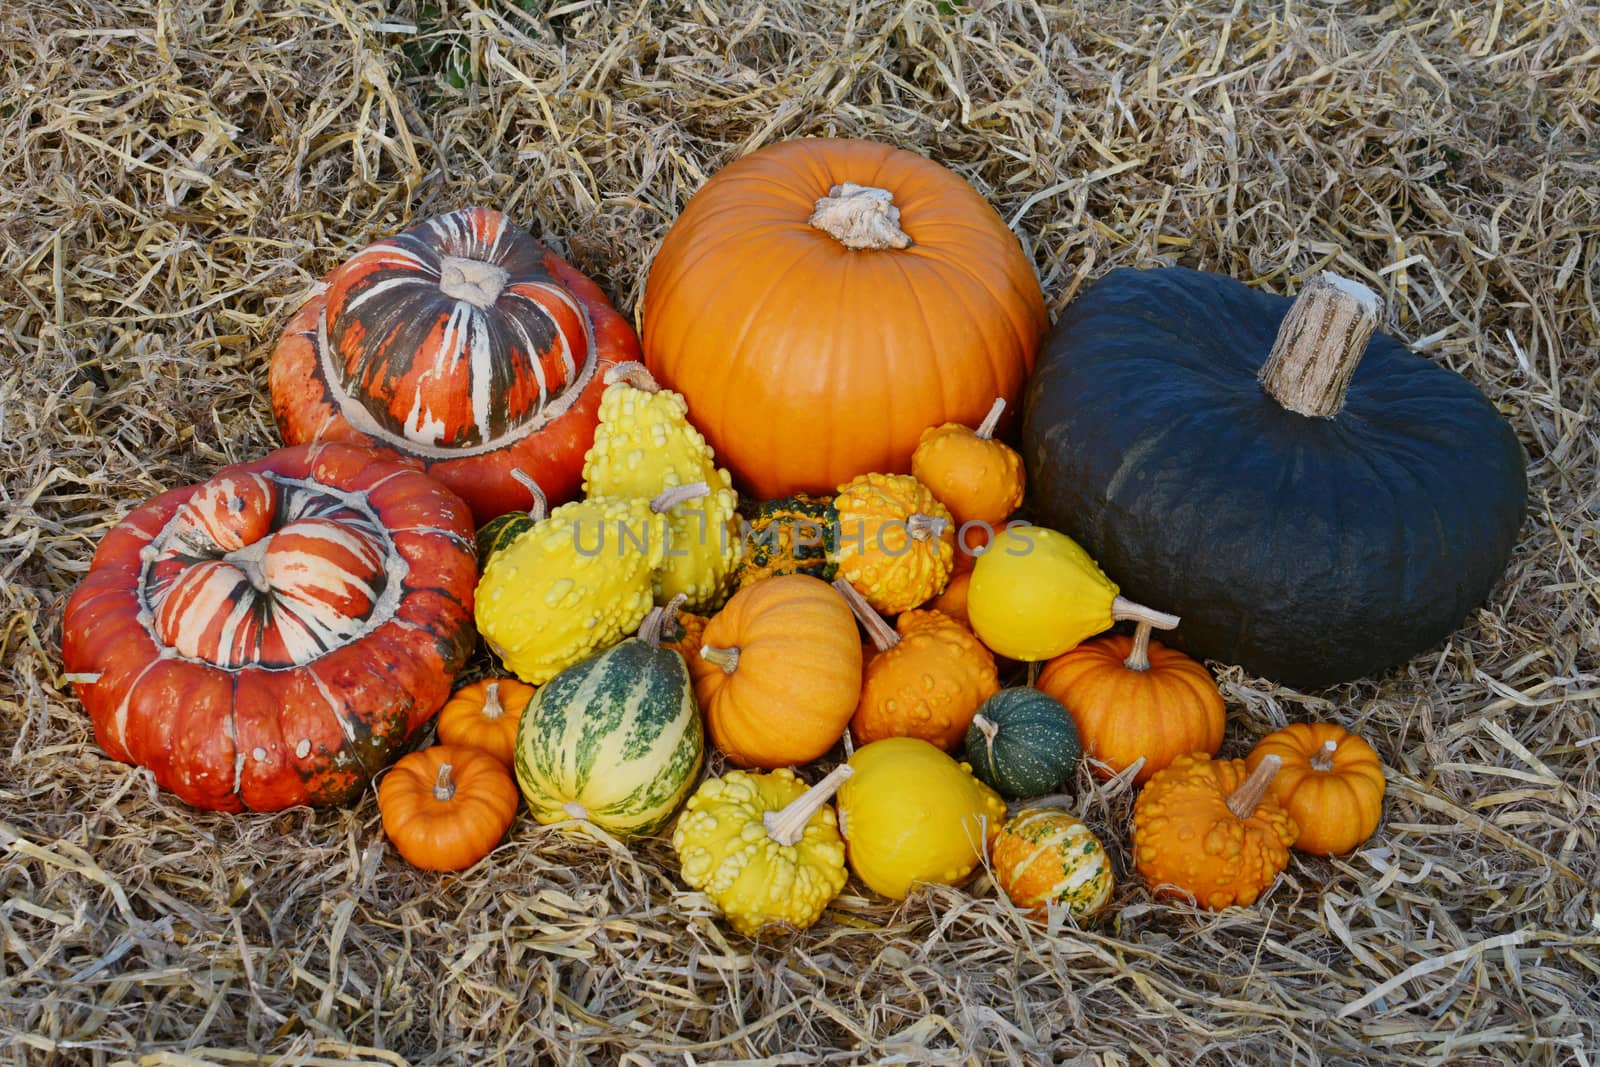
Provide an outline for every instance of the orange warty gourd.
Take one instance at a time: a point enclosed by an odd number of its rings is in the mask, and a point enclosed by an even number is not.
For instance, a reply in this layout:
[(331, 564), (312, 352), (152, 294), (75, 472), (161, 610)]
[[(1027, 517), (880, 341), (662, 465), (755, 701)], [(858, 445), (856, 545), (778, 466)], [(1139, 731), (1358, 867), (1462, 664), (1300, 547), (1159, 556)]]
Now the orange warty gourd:
[[(948, 508), (959, 527), (972, 523), (986, 523), (991, 529), (1000, 527), (1023, 501), (1025, 478), (1021, 457), (1016, 451), (992, 436), (1006, 404), (1005, 398), (998, 398), (976, 430), (955, 422), (925, 429), (912, 458), (912, 473)], [(982, 547), (981, 526), (969, 531), (969, 547)]]
[(834, 583), (865, 628), (876, 651), (864, 664), (860, 700), (850, 724), (857, 746), (888, 737), (916, 737), (949, 751), (962, 742), (979, 706), (1000, 688), (993, 654), (960, 622), (938, 611), (914, 610), (902, 613), (892, 629), (843, 578)]
[(512, 765), (517, 730), (521, 715), (535, 692), (535, 688), (514, 678), (492, 678), (475, 682), (456, 691), (441, 710), (437, 723), (437, 735), (440, 743), (478, 749), (493, 755), (508, 767)]
[(996, 395), (1016, 404), (1048, 320), (1033, 266), (1002, 219), (966, 181), (928, 158), (865, 140), (807, 139), (770, 145), (724, 167), (693, 197), (666, 237), (649, 273), (642, 312), (646, 364), (665, 386), (684, 394), (718, 456), (747, 491), (762, 498), (828, 491), (864, 471), (907, 472), (922, 431), (949, 421), (976, 424)]
[(1296, 823), (1271, 795), (1270, 784), (1281, 765), (1280, 757), (1269, 755), (1250, 773), (1243, 760), (1212, 760), (1208, 755), (1182, 755), (1145, 785), (1135, 804), (1132, 839), (1135, 863), (1151, 888), (1160, 895), (1191, 895), (1200, 906), (1215, 910), (1253, 903), (1287, 865), (1288, 849), (1298, 836)]
[(513, 822), (519, 796), (511, 771), (495, 757), (478, 749), (444, 745), (424, 749), (401, 758), (380, 782), (378, 801), (385, 833), (404, 858), (419, 868), (441, 871), (461, 870), (473, 865), (494, 849)]
[(837, 577), (847, 580), (877, 610), (891, 616), (924, 603), (946, 585), (953, 567), (955, 525), (948, 511), (926, 487), (909, 475), (865, 474), (840, 487), (833, 503), (839, 523), (836, 549)]
[(1245, 760), (1252, 771), (1269, 756), (1278, 756), (1284, 764), (1272, 781), (1272, 791), (1278, 803), (1288, 811), (1301, 829), (1294, 848), (1317, 856), (1348, 853), (1371, 837), (1380, 823), (1386, 780), (1377, 752), (1364, 739), (1333, 723), (1297, 723), (1264, 737)]
[(1112, 634), (1088, 641), (1046, 663), (1035, 686), (1062, 702), (1074, 718), (1093, 772), (1106, 779), (1133, 765), (1141, 756), (1146, 762), (1133, 780), (1142, 785), (1180, 756), (1196, 752), (1216, 755), (1224, 735), (1225, 705), (1215, 683), (1203, 665), (1150, 639), (1150, 625), (1141, 623), (1134, 637)]
[(855, 620), (842, 596), (825, 582), (807, 575), (792, 574), (768, 578), (741, 589), (704, 628), (699, 659), (707, 666), (692, 670), (695, 693), (714, 745), (736, 765), (769, 769), (810, 762), (827, 752), (841, 737), (855, 709), (861, 688), (862, 656)]

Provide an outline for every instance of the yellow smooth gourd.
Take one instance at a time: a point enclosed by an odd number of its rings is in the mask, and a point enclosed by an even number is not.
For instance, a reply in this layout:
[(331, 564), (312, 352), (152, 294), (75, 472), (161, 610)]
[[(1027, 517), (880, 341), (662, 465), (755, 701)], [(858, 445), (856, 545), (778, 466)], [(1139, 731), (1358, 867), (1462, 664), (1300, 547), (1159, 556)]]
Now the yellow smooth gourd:
[(974, 778), (967, 764), (959, 763), (927, 741), (903, 737), (879, 740), (858, 749), (848, 763), (855, 773), (839, 790), (839, 818), (850, 866), (866, 885), (883, 896), (902, 900), (915, 882), (958, 884), (967, 878), (981, 861), (989, 837), (1001, 827), (1006, 807), (998, 794)]
[(607, 387), (602, 396), (594, 442), (584, 458), (584, 492), (591, 497), (652, 497), (667, 489), (703, 482), (708, 488), (706, 496), (677, 504), (667, 512), (670, 548), (655, 577), (654, 596), (658, 604), (682, 593), (686, 610), (697, 612), (717, 607), (726, 597), (741, 548), (736, 496), (727, 470), (717, 468), (712, 449), (689, 421), (686, 402), (679, 393), (661, 389), (641, 364), (627, 363), (611, 368), (606, 375)]
[(854, 772), (848, 765), (839, 767), (810, 789), (787, 767), (765, 774), (736, 771), (706, 781), (690, 798), (672, 836), (685, 883), (710, 895), (737, 932), (753, 936), (772, 924), (802, 929), (813, 924), (846, 884), (845, 850), (833, 808), (828, 803), (838, 786)]
[(1000, 532), (973, 568), (967, 595), (968, 616), (975, 633), (991, 650), (1013, 659), (1031, 661), (1050, 659), (1067, 651), (1087, 638), (1110, 628), (1117, 619), (1138, 619), (1164, 630), (1175, 626), (1179, 619), (1138, 605), (1118, 596), (1119, 589), (1080, 545), (1062, 533), (1042, 527), (1019, 525)]

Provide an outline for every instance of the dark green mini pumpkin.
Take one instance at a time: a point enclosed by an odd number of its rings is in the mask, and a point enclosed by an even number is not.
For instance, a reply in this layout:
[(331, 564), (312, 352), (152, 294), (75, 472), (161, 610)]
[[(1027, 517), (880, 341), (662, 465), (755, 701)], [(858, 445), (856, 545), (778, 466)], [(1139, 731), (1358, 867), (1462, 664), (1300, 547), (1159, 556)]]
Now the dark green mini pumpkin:
[(1173, 268), (1113, 271), (1074, 300), (1048, 337), (1026, 397), (1022, 446), (1037, 520), (1077, 539), (1132, 598), (1182, 616), (1182, 625), (1163, 640), (1195, 657), (1221, 659), (1285, 684), (1325, 686), (1382, 671), (1441, 641), (1485, 600), (1502, 573), (1516, 541), (1526, 502), (1525, 460), (1516, 436), (1492, 404), (1465, 378), (1407, 350), (1375, 327), (1378, 298), (1364, 287), (1327, 274), (1307, 284), (1298, 301), (1263, 293), (1220, 275)]
[(997, 692), (981, 705), (966, 734), (966, 758), (975, 776), (1008, 798), (1035, 797), (1055, 791), (1073, 775), (1081, 756), (1081, 742), (1075, 723), (1064, 706), (1050, 695), (1029, 687), (1012, 687)]
[(838, 517), (831, 497), (802, 493), (757, 504), (745, 513), (749, 525), (744, 537), (743, 555), (733, 575), (734, 589), (738, 590), (764, 578), (793, 573), (807, 574), (830, 583), (836, 574), (836, 565), (832, 560), (837, 541)]

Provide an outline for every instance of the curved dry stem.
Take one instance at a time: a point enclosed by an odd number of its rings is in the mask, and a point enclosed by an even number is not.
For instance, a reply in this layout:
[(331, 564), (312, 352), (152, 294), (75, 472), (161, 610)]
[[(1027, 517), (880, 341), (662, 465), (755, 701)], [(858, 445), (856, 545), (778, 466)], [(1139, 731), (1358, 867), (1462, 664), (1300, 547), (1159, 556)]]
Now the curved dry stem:
[(697, 482), (666, 489), (651, 500), (650, 509), (657, 514), (662, 514), (679, 504), (706, 496), (710, 492), (706, 482)]
[(910, 536), (914, 541), (923, 542), (939, 537), (947, 523), (944, 518), (918, 512), (909, 516), (906, 522), (906, 527)]
[(505, 707), (499, 697), (499, 681), (490, 681), (485, 690), (485, 698), (482, 706), (481, 713), (484, 718), (491, 721), (497, 720), (505, 714)]
[(1153, 625), (1147, 621), (1141, 621), (1136, 628), (1131, 651), (1123, 662), (1125, 668), (1132, 671), (1143, 672), (1150, 670), (1149, 647)]
[(828, 195), (817, 200), (808, 223), (853, 250), (880, 250), (909, 248), (913, 240), (900, 228), (900, 212), (889, 191), (881, 188), (845, 183), (831, 187)]
[(607, 386), (621, 382), (625, 383), (644, 392), (655, 393), (660, 391), (660, 385), (643, 363), (636, 361), (627, 361), (608, 368), (603, 375), (603, 384)]
[(999, 396), (993, 403), (985, 417), (975, 431), (977, 437), (984, 440), (988, 440), (992, 438), (1000, 418), (1007, 405), (1005, 398)]
[(850, 582), (842, 578), (837, 578), (831, 583), (845, 599), (851, 610), (867, 632), (869, 638), (879, 652), (886, 652), (900, 642), (900, 635), (887, 623)]
[(666, 605), (652, 608), (641, 624), (637, 634), (639, 638), (653, 647), (660, 647), (665, 626), (670, 622), (675, 622), (677, 613), (686, 599), (686, 595), (681, 593), (673, 596)]
[(536, 480), (519, 468), (513, 468), (510, 472), (511, 477), (529, 490), (533, 499), (532, 504), (528, 510), (529, 517), (536, 522), (541, 522), (548, 518), (549, 510), (547, 498)]
[(831, 799), (841, 785), (854, 774), (854, 768), (843, 763), (812, 786), (801, 796), (779, 811), (768, 811), (763, 814), (763, 824), (770, 838), (781, 846), (793, 846), (801, 840), (812, 816)]
[(1164, 613), (1118, 596), (1113, 599), (1112, 616), (1115, 620), (1133, 621), (1146, 624), (1156, 629), (1167, 630), (1175, 628), (1181, 620), (1179, 616)]
[(1325, 741), (1318, 751), (1310, 758), (1309, 765), (1314, 771), (1325, 772), (1333, 771), (1334, 766), (1334, 758), (1339, 746), (1337, 741), (1330, 739)]
[(433, 795), (436, 800), (442, 803), (451, 801), (456, 794), (456, 786), (451, 776), (454, 767), (447, 762), (440, 765), (433, 788)]
[(701, 658), (723, 670), (725, 674), (731, 675), (737, 670), (741, 651), (739, 646), (722, 647), (706, 645), (699, 650)]
[(1275, 754), (1266, 755), (1255, 770), (1226, 800), (1227, 808), (1240, 820), (1251, 818), (1262, 801), (1272, 780), (1281, 768), (1283, 760)]

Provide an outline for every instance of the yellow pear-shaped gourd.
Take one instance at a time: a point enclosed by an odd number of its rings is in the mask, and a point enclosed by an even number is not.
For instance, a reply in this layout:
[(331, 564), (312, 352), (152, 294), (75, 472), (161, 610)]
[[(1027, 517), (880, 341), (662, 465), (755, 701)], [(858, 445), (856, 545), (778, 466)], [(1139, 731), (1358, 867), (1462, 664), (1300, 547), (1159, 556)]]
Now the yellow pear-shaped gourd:
[(975, 633), (992, 651), (1016, 660), (1033, 661), (1053, 658), (1111, 627), (1116, 620), (1127, 619), (1148, 622), (1158, 629), (1171, 629), (1179, 618), (1149, 609), (1118, 596), (1119, 588), (1080, 545), (1062, 533), (1042, 527), (1018, 524), (999, 533), (974, 566), (967, 593), (968, 618)]
[(708, 894), (739, 933), (754, 936), (770, 925), (802, 929), (811, 926), (846, 884), (845, 849), (830, 800), (841, 783), (855, 772), (845, 764), (808, 789), (790, 768), (763, 774), (735, 771), (706, 781), (690, 798), (672, 836), (685, 883)]
[(664, 559), (668, 538), (665, 511), (681, 501), (705, 493), (703, 484), (670, 490), (654, 499), (598, 497), (566, 504), (545, 516), (542, 494), (537, 494), (533, 525), (493, 553), (485, 565), (475, 593), (475, 616), (479, 631), (507, 668), (528, 684), (542, 685), (561, 671), (613, 645), (637, 628), (653, 605), (652, 582)]
[(959, 763), (926, 740), (898, 737), (875, 741), (856, 750), (849, 763), (855, 772), (840, 789), (838, 801), (840, 825), (852, 870), (873, 890), (892, 899), (904, 899), (914, 882), (959, 884), (974, 871), (984, 854), (989, 837), (1000, 829), (1006, 806), (998, 794), (972, 776), (969, 764)]
[(624, 363), (607, 370), (593, 445), (585, 455), (584, 490), (589, 497), (653, 497), (668, 489), (702, 482), (709, 488), (704, 496), (677, 504), (667, 512), (669, 540), (666, 556), (654, 579), (654, 598), (661, 604), (682, 593), (685, 610), (698, 613), (720, 606), (730, 589), (732, 573), (739, 560), (741, 543), (736, 494), (727, 471), (716, 467), (713, 450), (688, 419), (686, 402), (679, 393), (661, 389), (641, 363)]

